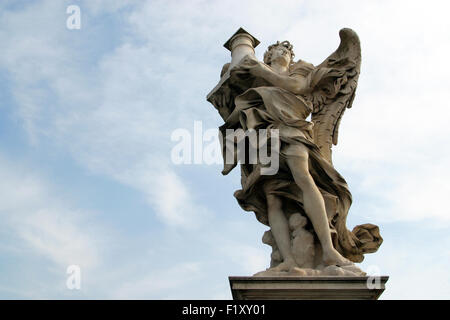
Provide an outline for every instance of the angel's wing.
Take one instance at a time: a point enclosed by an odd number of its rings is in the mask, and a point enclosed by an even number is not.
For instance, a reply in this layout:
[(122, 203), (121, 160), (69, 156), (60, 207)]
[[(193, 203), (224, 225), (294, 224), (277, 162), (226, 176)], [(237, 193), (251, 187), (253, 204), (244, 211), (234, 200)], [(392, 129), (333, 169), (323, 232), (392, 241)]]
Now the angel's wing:
[(338, 140), (338, 133), (339, 125), (345, 109), (351, 107), (354, 97), (360, 71), (361, 55), (360, 41), (356, 33), (352, 29), (345, 28), (340, 30), (339, 34), (341, 41), (337, 50), (311, 72), (309, 76), (312, 89), (312, 93), (305, 97), (313, 104), (312, 122), (314, 122), (314, 141), (319, 148), (323, 156), (332, 164), (331, 151), (332, 144), (336, 145)]

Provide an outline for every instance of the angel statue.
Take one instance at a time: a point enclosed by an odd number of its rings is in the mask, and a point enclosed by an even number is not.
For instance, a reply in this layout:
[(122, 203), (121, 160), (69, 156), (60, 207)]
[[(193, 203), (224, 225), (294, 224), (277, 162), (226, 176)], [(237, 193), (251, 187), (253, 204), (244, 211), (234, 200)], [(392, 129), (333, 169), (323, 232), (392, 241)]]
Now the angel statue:
[[(279, 168), (275, 174), (265, 175), (261, 173), (262, 162), (247, 163), (234, 157), (233, 163), (225, 162), (222, 174), (227, 174), (240, 162), (242, 188), (233, 194), (244, 210), (254, 212), (258, 221), (270, 227), (263, 236), (263, 242), (273, 247), (270, 268), (256, 275), (277, 275), (291, 273), (302, 275), (364, 275), (352, 262), (362, 262), (364, 253), (376, 252), (382, 242), (378, 227), (371, 224), (358, 225), (350, 232), (346, 226), (346, 219), (352, 201), (352, 197), (345, 179), (334, 168), (331, 155), (332, 144), (337, 145), (339, 125), (345, 110), (352, 106), (360, 70), (361, 56), (360, 43), (357, 35), (352, 29), (342, 29), (339, 34), (341, 41), (337, 50), (318, 66), (300, 60), (294, 61), (293, 45), (289, 41), (277, 42), (269, 46), (261, 63), (252, 53), (243, 55), (240, 59), (224, 66), (221, 73), (222, 79), (218, 86), (208, 97), (225, 121), (220, 128), (223, 156), (229, 151), (226, 134), (231, 129), (277, 131), (277, 136), (268, 136), (267, 144), (277, 137), (279, 144), (278, 156)], [(256, 40), (240, 28), (242, 34), (257, 44)], [(243, 39), (236, 46), (242, 47)], [(306, 120), (311, 114), (311, 121)]]

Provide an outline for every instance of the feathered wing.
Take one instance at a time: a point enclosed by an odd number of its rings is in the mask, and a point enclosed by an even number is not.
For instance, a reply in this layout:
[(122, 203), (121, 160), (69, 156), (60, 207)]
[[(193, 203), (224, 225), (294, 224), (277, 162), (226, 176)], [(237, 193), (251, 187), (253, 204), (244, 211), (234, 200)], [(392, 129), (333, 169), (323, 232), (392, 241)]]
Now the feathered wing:
[(361, 55), (360, 41), (356, 33), (352, 29), (345, 28), (340, 30), (339, 34), (341, 41), (339, 46), (335, 52), (313, 70), (308, 76), (312, 92), (305, 97), (313, 104), (312, 120), (314, 124), (313, 135), (314, 133), (314, 141), (319, 148), (324, 158), (332, 163), (331, 149), (333, 144), (336, 145), (338, 140), (338, 133), (340, 122), (346, 108), (350, 108), (354, 99), (358, 78), (360, 73)]
[[(345, 110), (351, 107), (354, 99), (358, 78), (360, 73), (361, 53), (359, 38), (353, 30), (345, 28), (340, 30), (339, 34), (341, 41), (336, 51), (323, 62), (312, 70), (307, 76), (312, 90), (305, 98), (313, 104), (312, 120), (314, 124), (313, 131), (314, 142), (319, 147), (321, 156), (332, 166), (332, 144), (337, 145), (339, 125)], [(377, 226), (370, 224), (358, 225), (350, 232), (346, 226), (346, 220), (352, 200), (351, 194), (343, 177), (339, 175), (335, 179), (337, 201), (334, 208), (331, 204), (327, 210), (328, 217), (333, 217), (330, 223), (337, 233), (337, 237), (334, 242), (335, 247), (346, 257), (355, 262), (362, 262), (365, 253), (375, 252), (383, 241)]]

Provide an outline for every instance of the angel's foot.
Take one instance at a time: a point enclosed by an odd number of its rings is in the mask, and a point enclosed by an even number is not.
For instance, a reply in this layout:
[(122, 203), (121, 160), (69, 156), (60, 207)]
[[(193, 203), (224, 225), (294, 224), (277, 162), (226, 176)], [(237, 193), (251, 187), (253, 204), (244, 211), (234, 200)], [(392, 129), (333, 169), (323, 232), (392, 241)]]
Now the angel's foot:
[(275, 267), (270, 269), (272, 270), (270, 271), (281, 272), (288, 272), (292, 270), (298, 266), (293, 259), (285, 259), (284, 261)]
[(323, 255), (323, 259), (324, 263), (328, 266), (332, 265), (341, 266), (352, 265), (353, 263), (349, 260), (343, 257), (336, 249), (332, 248), (331, 250), (324, 251)]

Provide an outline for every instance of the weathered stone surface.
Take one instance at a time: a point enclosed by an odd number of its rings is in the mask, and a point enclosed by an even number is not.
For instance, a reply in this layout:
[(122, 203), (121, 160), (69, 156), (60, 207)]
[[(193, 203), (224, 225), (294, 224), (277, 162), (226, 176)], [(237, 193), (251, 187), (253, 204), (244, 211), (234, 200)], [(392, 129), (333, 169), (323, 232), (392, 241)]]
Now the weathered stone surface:
[(234, 300), (277, 300), (275, 299), (290, 300), (348, 300), (352, 299), (365, 300), (377, 300), (385, 289), (385, 284), (388, 280), (388, 276), (382, 276), (375, 280), (379, 281), (374, 286), (372, 279), (368, 277), (347, 277), (343, 276), (333, 277), (279, 277), (229, 277), (232, 294)]

